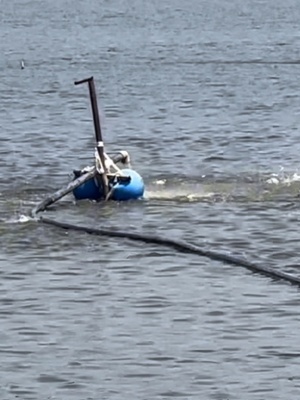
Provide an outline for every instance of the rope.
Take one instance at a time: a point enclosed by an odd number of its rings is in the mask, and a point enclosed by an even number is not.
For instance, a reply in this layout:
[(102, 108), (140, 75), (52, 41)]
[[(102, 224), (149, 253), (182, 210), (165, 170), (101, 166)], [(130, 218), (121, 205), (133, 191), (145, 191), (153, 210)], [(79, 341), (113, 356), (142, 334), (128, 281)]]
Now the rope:
[(258, 265), (247, 260), (233, 255), (219, 253), (217, 252), (203, 249), (198, 246), (179, 240), (175, 240), (164, 237), (119, 231), (114, 229), (99, 229), (61, 222), (42, 217), (37, 220), (43, 224), (51, 225), (66, 230), (71, 230), (83, 232), (94, 235), (111, 237), (124, 238), (136, 241), (166, 246), (174, 249), (180, 252), (196, 254), (202, 256), (215, 260), (246, 268), (252, 272), (261, 274), (271, 278), (284, 281), (296, 286), (300, 287), (300, 278), (294, 276), (263, 265)]
[[(96, 147), (95, 152), (95, 163), (98, 173), (102, 174), (105, 168), (106, 173), (110, 175), (116, 175), (124, 176), (124, 174), (122, 170), (118, 167), (110, 156), (108, 156), (104, 151), (104, 159), (105, 165), (103, 166)], [(128, 157), (123, 155), (124, 163), (125, 163)]]

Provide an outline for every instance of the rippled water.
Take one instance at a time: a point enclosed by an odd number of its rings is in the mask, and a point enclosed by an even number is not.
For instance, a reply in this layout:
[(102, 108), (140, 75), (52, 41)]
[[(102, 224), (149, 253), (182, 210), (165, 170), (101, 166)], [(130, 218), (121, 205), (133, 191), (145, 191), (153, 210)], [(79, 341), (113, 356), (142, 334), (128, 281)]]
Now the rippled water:
[(299, 6), (297, 0), (171, 1), (65, 1), (2, 0), (0, 10), (1, 53), (0, 62), (0, 112), (1, 144), (0, 229), (1, 235), (0, 280), (0, 399), (148, 399), (167, 399), (172, 398), (226, 400), (298, 399), (300, 386), (298, 290), (286, 284), (253, 274), (243, 269), (161, 247), (118, 239), (101, 238), (41, 225), (33, 221), (22, 222), (36, 203), (69, 181), (72, 170), (92, 163), (94, 138), (87, 88), (74, 86), (74, 81), (93, 75), (96, 81), (105, 143), (110, 153), (124, 148), (131, 154), (133, 167), (144, 177), (147, 189), (145, 200), (119, 204), (75, 203), (70, 195), (46, 212), (49, 217), (84, 225), (158, 234), (189, 241), (211, 249), (242, 256), (299, 276), (299, 200), (300, 180), (299, 163), (300, 87)]

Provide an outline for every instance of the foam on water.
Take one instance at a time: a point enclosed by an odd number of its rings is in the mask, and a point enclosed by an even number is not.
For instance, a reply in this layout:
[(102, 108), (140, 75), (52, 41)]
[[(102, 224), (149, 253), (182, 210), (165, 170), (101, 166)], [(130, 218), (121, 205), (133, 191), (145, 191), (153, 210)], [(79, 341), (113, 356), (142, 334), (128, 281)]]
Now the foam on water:
[(161, 188), (158, 190), (146, 190), (144, 196), (144, 200), (174, 200), (181, 201), (179, 200), (192, 201), (198, 201), (208, 199), (212, 199), (217, 194), (212, 192), (204, 193), (199, 190), (198, 192), (183, 188), (170, 187), (168, 188)]
[(27, 215), (18, 215), (20, 216), (16, 216), (9, 218), (6, 222), (6, 223), (13, 224), (22, 223), (26, 223), (32, 221), (34, 219)]
[(197, 181), (187, 180), (179, 181), (175, 178), (161, 178), (147, 185), (144, 198), (147, 200), (160, 200), (185, 201), (189, 202), (198, 201), (238, 201), (242, 199), (250, 201), (262, 201), (265, 199), (275, 198), (279, 193), (288, 196), (297, 194), (299, 191), (300, 173), (298, 171), (292, 172), (286, 172), (282, 166), (277, 174), (274, 172), (269, 174), (263, 173), (258, 176), (248, 175), (247, 179), (236, 176), (228, 176), (217, 180), (212, 177), (201, 176), (201, 181)]

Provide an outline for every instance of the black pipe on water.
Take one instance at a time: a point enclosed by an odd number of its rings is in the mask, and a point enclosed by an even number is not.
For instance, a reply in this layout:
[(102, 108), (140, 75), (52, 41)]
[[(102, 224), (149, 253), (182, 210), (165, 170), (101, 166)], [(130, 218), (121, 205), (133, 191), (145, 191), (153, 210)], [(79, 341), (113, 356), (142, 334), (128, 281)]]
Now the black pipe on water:
[(196, 254), (210, 259), (228, 263), (232, 265), (243, 267), (255, 273), (258, 273), (274, 279), (284, 281), (296, 286), (300, 287), (300, 278), (264, 265), (259, 265), (233, 255), (220, 253), (213, 251), (203, 249), (200, 247), (183, 241), (170, 239), (166, 237), (161, 237), (153, 235), (148, 235), (137, 233), (126, 232), (113, 229), (100, 229), (88, 227), (61, 222), (42, 217), (38, 221), (42, 223), (66, 230), (72, 230), (94, 235), (112, 237), (124, 238), (136, 241), (160, 245), (170, 247), (180, 252)]
[[(43, 211), (52, 204), (64, 196), (89, 179), (93, 178), (96, 174), (95, 167), (92, 170), (80, 176), (80, 171), (77, 171), (79, 176), (67, 185), (66, 187), (59, 190), (45, 199), (33, 209), (31, 214), (38, 222), (60, 228), (66, 230), (72, 230), (94, 235), (112, 237), (124, 238), (136, 241), (170, 247), (180, 252), (190, 253), (233, 265), (243, 267), (255, 273), (258, 273), (275, 279), (284, 281), (296, 286), (300, 287), (300, 278), (264, 265), (256, 264), (240, 257), (228, 254), (224, 254), (209, 250), (202, 249), (201, 247), (182, 241), (154, 235), (148, 235), (140, 233), (134, 233), (121, 231), (113, 229), (100, 229), (60, 222), (46, 218), (37, 216), (38, 213)], [(115, 162), (126, 162), (126, 154), (120, 153), (111, 158)]]

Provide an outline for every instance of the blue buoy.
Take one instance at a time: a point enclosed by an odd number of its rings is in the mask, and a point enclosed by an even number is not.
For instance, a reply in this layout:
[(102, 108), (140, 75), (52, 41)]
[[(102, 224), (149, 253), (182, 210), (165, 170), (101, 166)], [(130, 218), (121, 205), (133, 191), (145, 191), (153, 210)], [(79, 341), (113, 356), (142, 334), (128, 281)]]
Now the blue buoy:
[[(110, 199), (118, 201), (124, 201), (138, 199), (143, 197), (144, 193), (144, 183), (142, 177), (135, 171), (131, 169), (123, 169), (122, 172), (131, 179), (127, 180), (129, 181), (124, 180), (118, 181), (118, 180), (110, 182), (109, 185), (112, 190)], [(95, 200), (100, 200), (103, 196), (103, 191), (101, 186), (100, 186), (95, 178), (89, 180), (73, 190), (74, 197), (78, 200), (86, 199)]]
[(95, 178), (92, 178), (73, 190), (73, 194), (76, 199), (79, 200), (87, 199), (94, 200), (99, 200), (102, 196), (102, 188), (99, 187), (97, 182)]
[(141, 198), (144, 193), (144, 183), (142, 177), (135, 171), (131, 169), (123, 169), (122, 171), (125, 175), (130, 177), (130, 181), (126, 182), (119, 182), (113, 187), (112, 200), (123, 201)]

